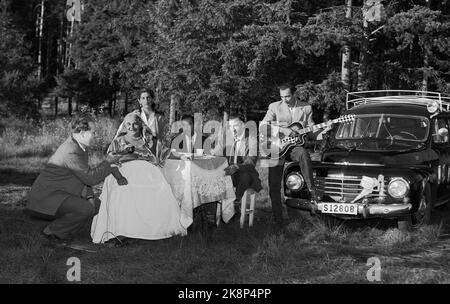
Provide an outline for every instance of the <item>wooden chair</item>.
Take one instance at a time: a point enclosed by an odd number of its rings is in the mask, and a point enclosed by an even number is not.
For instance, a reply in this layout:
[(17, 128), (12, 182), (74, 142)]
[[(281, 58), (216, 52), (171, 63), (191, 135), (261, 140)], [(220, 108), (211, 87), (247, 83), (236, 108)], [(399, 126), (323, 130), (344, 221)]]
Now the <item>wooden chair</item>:
[[(249, 188), (244, 193), (241, 200), (241, 205), (240, 226), (241, 230), (244, 226), (245, 220), (245, 218), (248, 214), (249, 218), (249, 227), (252, 227), (253, 225), (254, 218), (255, 200), (256, 193), (253, 189)], [(247, 199), (248, 195), (250, 199), (249, 208), (247, 208)]]
[(222, 203), (218, 201), (217, 203), (216, 210), (216, 226), (219, 227), (221, 221), (222, 215), (221, 217), (222, 213)]
[[(244, 228), (245, 218), (247, 214), (249, 217), (249, 227), (253, 226), (254, 217), (255, 201), (256, 193), (253, 189), (249, 188), (244, 193), (241, 200), (241, 207), (240, 224), (240, 228)], [(219, 202), (217, 202), (216, 215), (216, 226), (219, 227), (221, 220), (222, 208), (222, 204)], [(249, 207), (247, 210), (247, 196), (250, 196), (250, 200)]]

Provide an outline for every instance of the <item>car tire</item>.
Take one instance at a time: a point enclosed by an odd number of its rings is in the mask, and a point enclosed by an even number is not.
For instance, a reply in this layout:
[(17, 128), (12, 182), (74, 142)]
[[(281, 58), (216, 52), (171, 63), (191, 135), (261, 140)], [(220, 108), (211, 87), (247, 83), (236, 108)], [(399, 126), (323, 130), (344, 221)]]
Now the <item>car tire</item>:
[(433, 206), (433, 198), (431, 188), (431, 186), (428, 182), (421, 194), (419, 206), (417, 211), (412, 214), (403, 217), (399, 219), (397, 223), (398, 229), (404, 231), (408, 231), (412, 229), (412, 228), (416, 228), (421, 226), (430, 224), (431, 220), (431, 213)]
[(402, 217), (397, 220), (397, 226), (400, 231), (410, 231), (412, 228), (411, 215), (406, 216)]

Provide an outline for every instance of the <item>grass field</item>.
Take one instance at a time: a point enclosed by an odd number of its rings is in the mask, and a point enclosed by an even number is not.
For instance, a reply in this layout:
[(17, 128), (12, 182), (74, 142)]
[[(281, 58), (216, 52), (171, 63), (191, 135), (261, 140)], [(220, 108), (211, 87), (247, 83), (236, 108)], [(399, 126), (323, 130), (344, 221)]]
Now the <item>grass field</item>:
[[(381, 283), (450, 283), (450, 211), (445, 207), (433, 212), (433, 224), (411, 232), (400, 232), (392, 222), (353, 222), (338, 226), (329, 226), (317, 218), (301, 213), (297, 214), (283, 232), (272, 229), (270, 207), (267, 194), (267, 168), (259, 168), (264, 188), (257, 197), (256, 223), (253, 228), (240, 229), (238, 220), (223, 224), (207, 236), (195, 231), (186, 236), (157, 241), (136, 241), (123, 248), (96, 247), (96, 254), (63, 248), (54, 248), (39, 233), (47, 223), (31, 219), (23, 213), (27, 192), (51, 153), (65, 137), (63, 121), (55, 124), (33, 129), (5, 129), (0, 140), (0, 283), (69, 283), (66, 278), (68, 257), (78, 257), (81, 261), (81, 283), (369, 283), (366, 276), (372, 265), (367, 265), (368, 258), (375, 257), (381, 261)], [(109, 140), (115, 122), (107, 120), (104, 132), (104, 141)], [(89, 243), (89, 228), (87, 224), (82, 234), (82, 241)], [(28, 136), (25, 144), (21, 137), (26, 130)], [(97, 153), (93, 159), (96, 163), (102, 156)], [(95, 191), (102, 189), (99, 184)]]

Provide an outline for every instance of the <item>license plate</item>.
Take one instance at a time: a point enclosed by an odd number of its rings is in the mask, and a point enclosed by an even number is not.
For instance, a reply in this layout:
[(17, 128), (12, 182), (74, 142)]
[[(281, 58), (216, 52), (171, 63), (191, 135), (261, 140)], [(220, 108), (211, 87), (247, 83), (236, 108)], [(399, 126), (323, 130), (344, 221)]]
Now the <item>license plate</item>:
[(357, 215), (357, 205), (353, 204), (343, 203), (319, 203), (318, 205), (318, 209), (323, 213), (338, 214), (342, 214)]

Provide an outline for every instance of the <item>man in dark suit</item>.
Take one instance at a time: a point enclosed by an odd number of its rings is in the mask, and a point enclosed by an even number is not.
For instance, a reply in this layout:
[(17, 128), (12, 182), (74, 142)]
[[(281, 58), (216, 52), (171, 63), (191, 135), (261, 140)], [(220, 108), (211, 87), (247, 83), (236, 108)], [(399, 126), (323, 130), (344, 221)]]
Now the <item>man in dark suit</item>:
[(241, 200), (244, 193), (247, 189), (251, 188), (258, 192), (262, 189), (261, 182), (259, 175), (255, 167), (257, 160), (257, 139), (256, 135), (257, 131), (255, 124), (255, 135), (247, 129), (243, 120), (239, 114), (230, 114), (228, 122), (228, 128), (232, 136), (232, 140), (231, 149), (227, 148), (226, 145), (219, 143), (218, 148), (214, 150), (216, 155), (226, 155), (229, 165), (225, 170), (226, 174), (231, 176), (235, 188), (236, 198), (237, 201)]
[(94, 168), (89, 167), (87, 148), (91, 146), (95, 137), (95, 125), (92, 118), (88, 116), (75, 117), (71, 124), (71, 134), (50, 158), (47, 164), (33, 184), (28, 196), (27, 210), (30, 215), (52, 221), (42, 232), (48, 238), (55, 241), (68, 241), (72, 239), (74, 233), (84, 226), (98, 211), (100, 201), (94, 198), (92, 187), (105, 179), (112, 171), (111, 163), (115, 162), (119, 156), (111, 156)]

